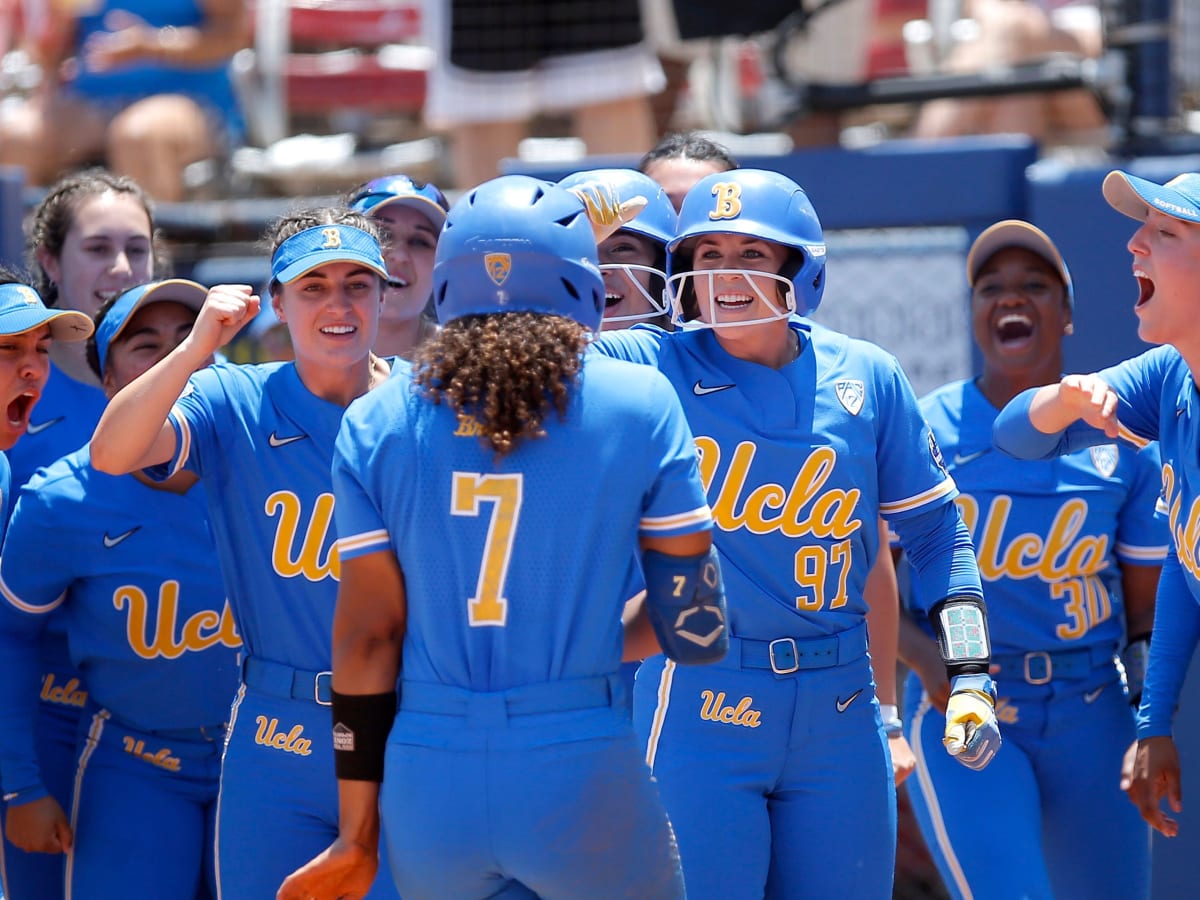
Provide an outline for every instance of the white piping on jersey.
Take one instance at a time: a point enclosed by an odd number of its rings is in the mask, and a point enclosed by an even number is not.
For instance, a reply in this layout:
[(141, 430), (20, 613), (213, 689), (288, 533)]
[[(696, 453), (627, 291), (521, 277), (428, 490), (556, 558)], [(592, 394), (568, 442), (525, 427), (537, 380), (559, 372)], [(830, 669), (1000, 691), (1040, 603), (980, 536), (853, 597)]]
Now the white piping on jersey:
[(179, 428), (179, 439), (180, 445), (177, 449), (177, 456), (175, 465), (171, 467), (170, 475), (173, 476), (183, 468), (187, 461), (190, 451), (191, 439), (190, 430), (185, 417), (181, 414), (177, 414), (174, 407), (169, 415), (169, 419), (173, 419)]
[(911, 748), (915, 756), (917, 781), (928, 810), (937, 846), (954, 880), (954, 884), (963, 900), (974, 900), (971, 890), (946, 830), (936, 790), (931, 780), (924, 751), (923, 732), (927, 718), (929, 727), (938, 727), (938, 711), (932, 707), (925, 693), (913, 718)]
[[(219, 780), (216, 806), (213, 843), (214, 855), (213, 862), (217, 900), (223, 900), (222, 893), (222, 882), (220, 874), (220, 830), (222, 794), (221, 783)], [(237, 720), (240, 707), (244, 700), (246, 692), (246, 686), (243, 680), (239, 685), (231, 708), (230, 717), (226, 730), (225, 740), (221, 756), (221, 766), (223, 769), (225, 756), (229, 746)]]
[(655, 708), (650, 732), (647, 743), (646, 762), (652, 773), (663, 726), (669, 706), (673, 676), (676, 666), (674, 661), (667, 659), (660, 677)]
[(712, 523), (712, 515), (709, 505), (703, 506), (686, 512), (660, 517), (643, 517), (639, 523), (639, 530), (649, 532), (668, 531), (691, 525), (703, 525)]
[(40, 615), (48, 613), (59, 607), (65, 600), (67, 591), (65, 591), (49, 604), (41, 605), (36, 605), (25, 602), (14, 594), (0, 576), (0, 592), (10, 605), (23, 612), (31, 614)]
[(1114, 549), (1117, 556), (1127, 558), (1132, 561), (1148, 563), (1161, 563), (1165, 558), (1169, 548), (1165, 545), (1161, 546), (1140, 546), (1117, 542)]
[(921, 507), (941, 497), (946, 496), (956, 490), (956, 485), (952, 478), (948, 477), (937, 485), (915, 496), (891, 502), (879, 502), (879, 512), (883, 515), (894, 515), (910, 511)]
[(377, 529), (371, 531), (338, 539), (334, 544), (339, 555), (345, 557), (348, 553), (361, 549), (378, 545), (378, 549), (384, 549), (390, 542), (390, 535), (386, 529)]
[[(98, 748), (105, 726), (111, 715), (107, 709), (102, 709), (93, 716), (86, 743), (78, 761), (71, 806), (70, 823), (72, 834), (77, 835), (78, 831), (77, 821), (83, 781), (90, 758)], [(64, 883), (64, 900), (71, 900), (73, 893), (73, 877), (74, 845), (66, 852)]]

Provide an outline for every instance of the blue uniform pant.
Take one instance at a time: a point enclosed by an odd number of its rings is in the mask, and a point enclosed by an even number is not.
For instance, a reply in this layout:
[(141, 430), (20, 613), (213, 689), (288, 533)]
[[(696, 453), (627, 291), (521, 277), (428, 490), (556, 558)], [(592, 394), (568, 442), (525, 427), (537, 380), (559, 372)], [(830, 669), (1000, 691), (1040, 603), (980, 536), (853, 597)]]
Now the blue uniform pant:
[(220, 754), (223, 732), (220, 726), (165, 732), (147, 732), (116, 721), (103, 709), (83, 719), (74, 800), (70, 813), (75, 842), (66, 862), (66, 900), (125, 900), (132, 896), (204, 900), (214, 896), (213, 845)]
[[(69, 816), (77, 754), (77, 738), (81, 709), (76, 706), (40, 702), (38, 706), (35, 724), (35, 740), (43, 784)], [(60, 854), (29, 853), (15, 847), (5, 838), (3, 842), (3, 896), (15, 900), (62, 900), (64, 888), (64, 857)]]
[(405, 683), (401, 690), (401, 708), (389, 738), (381, 797), (387, 847), (398, 889), (405, 900), (507, 897), (569, 898), (573, 900), (682, 900), (685, 891), (668, 819), (633, 736), (618, 676), (534, 685), (499, 693), (473, 693), (445, 686)]
[[(242, 685), (235, 698), (222, 763), (217, 819), (217, 875), (219, 900), (272, 900), (284, 879), (335, 841), (338, 831), (338, 804), (329, 707), (316, 702), (310, 689), (306, 699), (283, 698)], [(372, 900), (397, 897), (381, 855), (380, 872), (368, 897)]]
[(660, 656), (646, 660), (637, 674), (633, 716), (677, 836), (689, 900), (717, 900), (891, 898), (897, 823), (895, 790), (887, 741), (882, 733), (869, 661), (859, 645), (859, 657), (845, 664), (778, 675), (769, 668), (740, 668), (740, 642), (736, 638), (725, 661), (709, 666), (680, 667)]
[(1127, 900), (1150, 896), (1150, 829), (1118, 786), (1122, 756), (1135, 736), (1133, 717), (1113, 664), (1087, 678), (1032, 686), (1019, 680), (999, 681), (997, 713), (1004, 745), (985, 771), (971, 771), (952, 759), (942, 746), (945, 717), (929, 705), (914, 675), (906, 685), (906, 725), (918, 768), (907, 783), (914, 813), (945, 884), (954, 897), (987, 900), (1118, 897)]

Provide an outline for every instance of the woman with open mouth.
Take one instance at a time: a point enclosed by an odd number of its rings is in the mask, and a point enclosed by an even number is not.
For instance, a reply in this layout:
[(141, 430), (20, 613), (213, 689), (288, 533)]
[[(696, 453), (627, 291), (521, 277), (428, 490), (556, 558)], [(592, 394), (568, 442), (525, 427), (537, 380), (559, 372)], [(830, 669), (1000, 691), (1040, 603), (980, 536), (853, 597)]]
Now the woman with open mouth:
[[(969, 249), (966, 271), (974, 338), (984, 362), (980, 376), (946, 385), (922, 399), (921, 406), (961, 493), (956, 500), (974, 540), (986, 597), (1006, 749), (984, 773), (964, 773), (938, 750), (948, 689), (934, 642), (920, 616), (904, 620), (900, 653), (912, 669), (905, 693), (906, 719), (918, 762), (918, 777), (909, 795), (925, 840), (952, 896), (983, 898), (1108, 896), (1145, 899), (1150, 889), (1149, 830), (1119, 790), (1117, 773), (1135, 736), (1129, 705), (1140, 699), (1160, 568), (1167, 542), (1165, 527), (1154, 515), (1160, 485), (1158, 445), (1101, 444), (1049, 462), (1022, 463), (992, 450), (992, 426), (1001, 408), (1022, 390), (1061, 378), (1064, 336), (1071, 334), (1075, 300), (1069, 269), (1049, 236), (1028, 222), (1007, 219), (984, 230)], [(921, 583), (915, 583), (914, 607), (928, 605)], [(1115, 659), (1121, 651), (1126, 685)]]

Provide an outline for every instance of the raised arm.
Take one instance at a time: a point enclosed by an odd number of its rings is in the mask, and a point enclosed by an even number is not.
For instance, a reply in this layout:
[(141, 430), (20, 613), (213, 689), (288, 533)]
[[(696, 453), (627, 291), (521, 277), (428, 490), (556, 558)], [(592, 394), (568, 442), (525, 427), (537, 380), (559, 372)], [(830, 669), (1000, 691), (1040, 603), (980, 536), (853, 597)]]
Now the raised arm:
[(91, 442), (91, 464), (99, 471), (118, 475), (167, 462), (176, 452), (176, 435), (168, 419), (171, 408), (183, 391), (191, 374), (202, 366), (258, 312), (259, 300), (249, 285), (219, 285), (211, 288), (190, 334), (168, 355), (116, 394), (105, 409)]

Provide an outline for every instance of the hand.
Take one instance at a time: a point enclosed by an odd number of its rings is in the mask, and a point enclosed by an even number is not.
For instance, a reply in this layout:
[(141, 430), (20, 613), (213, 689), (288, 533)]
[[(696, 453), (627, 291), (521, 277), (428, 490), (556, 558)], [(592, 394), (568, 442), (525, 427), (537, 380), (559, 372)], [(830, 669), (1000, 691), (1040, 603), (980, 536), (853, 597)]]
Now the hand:
[(1116, 414), (1118, 401), (1117, 395), (1109, 388), (1107, 384), (1095, 375), (1067, 375), (1060, 381), (1058, 398), (1063, 407), (1074, 416), (1103, 431), (1109, 437), (1118, 438), (1119, 424)]
[(72, 848), (73, 834), (65, 814), (56, 799), (51, 796), (46, 796), (24, 804), (8, 806), (6, 813), (5, 833), (10, 842), (19, 848), (28, 852), (55, 853), (66, 853)]
[(1122, 775), (1122, 786), (1143, 817), (1149, 824), (1166, 837), (1175, 837), (1178, 832), (1178, 822), (1164, 814), (1161, 808), (1161, 802), (1165, 797), (1171, 810), (1177, 814), (1182, 812), (1181, 772), (1177, 750), (1172, 738), (1164, 735), (1140, 740), (1136, 743), (1136, 751), (1128, 784)]
[(951, 691), (946, 710), (946, 723), (943, 740), (948, 753), (969, 768), (978, 771), (986, 767), (1000, 747), (1001, 738), (995, 714), (995, 687), (989, 675), (959, 675), (951, 679)]
[(109, 71), (153, 58), (159, 31), (133, 13), (122, 10), (114, 10), (107, 14), (104, 21), (105, 31), (93, 33), (88, 39), (80, 52), (87, 70), (97, 72)]
[(899, 787), (912, 773), (915, 769), (916, 762), (914, 754), (904, 735), (900, 733), (888, 736), (889, 748), (891, 754), (893, 773), (895, 785)]
[(260, 299), (249, 285), (216, 285), (210, 289), (200, 312), (185, 342), (200, 356), (209, 356), (226, 344), (248, 323), (259, 313)]
[(359, 844), (343, 840), (340, 836), (332, 845), (308, 863), (288, 876), (277, 893), (276, 900), (361, 900), (370, 889), (378, 868), (378, 848), (369, 849)]
[(635, 218), (648, 204), (646, 197), (636, 196), (622, 202), (616, 188), (611, 184), (600, 181), (589, 181), (568, 189), (584, 203), (598, 245)]

